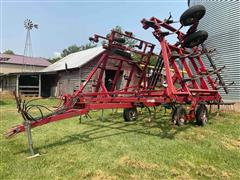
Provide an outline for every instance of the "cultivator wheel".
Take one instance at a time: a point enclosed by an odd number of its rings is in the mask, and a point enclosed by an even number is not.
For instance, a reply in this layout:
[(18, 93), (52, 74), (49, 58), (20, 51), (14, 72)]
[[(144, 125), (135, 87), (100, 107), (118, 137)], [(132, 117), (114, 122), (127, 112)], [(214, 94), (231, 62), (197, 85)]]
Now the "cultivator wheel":
[(203, 104), (202, 104), (198, 106), (196, 112), (196, 116), (195, 114), (196, 118), (196, 121), (197, 125), (202, 126), (208, 123), (208, 112), (207, 107)]
[(186, 111), (183, 106), (178, 106), (174, 108), (172, 112), (172, 121), (174, 125), (178, 125), (179, 126), (183, 125), (186, 121), (186, 115), (187, 115)]
[(201, 5), (195, 5), (197, 6), (193, 6), (187, 10), (181, 15), (180, 19), (180, 23), (184, 26), (188, 26), (193, 24), (198, 21), (205, 15), (206, 11), (205, 7)]
[(136, 108), (125, 108), (123, 112), (123, 116), (125, 121), (128, 122), (132, 121), (136, 121), (138, 117), (138, 113)]
[(185, 37), (184, 41), (183, 46), (188, 48), (192, 48), (199, 45), (200, 44), (202, 44), (208, 37), (208, 33), (205, 31), (201, 30), (196, 32), (195, 32)]

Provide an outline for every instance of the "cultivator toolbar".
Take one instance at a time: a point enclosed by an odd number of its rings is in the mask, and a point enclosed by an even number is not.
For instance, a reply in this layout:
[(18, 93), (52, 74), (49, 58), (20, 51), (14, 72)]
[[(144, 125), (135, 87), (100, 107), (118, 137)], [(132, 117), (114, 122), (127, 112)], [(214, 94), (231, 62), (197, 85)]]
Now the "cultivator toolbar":
[[(80, 116), (88, 113), (89, 111), (99, 109), (106, 109), (123, 108), (123, 118), (127, 121), (132, 121), (137, 119), (137, 107), (153, 107), (161, 105), (166, 105), (173, 109), (172, 118), (173, 123), (179, 125), (187, 121), (191, 121), (195, 119), (198, 125), (202, 125), (207, 123), (207, 109), (205, 105), (213, 102), (217, 103), (222, 101), (221, 97), (217, 89), (216, 80), (213, 79), (212, 75), (217, 74), (217, 83), (224, 87), (226, 92), (228, 91), (219, 73), (224, 67), (218, 69), (214, 65), (212, 70), (208, 70), (201, 56), (205, 54), (211, 65), (214, 64), (209, 55), (213, 51), (208, 51), (202, 43), (206, 40), (208, 35), (206, 31), (197, 31), (197, 27), (199, 20), (205, 15), (205, 8), (202, 6), (194, 6), (184, 12), (180, 19), (181, 26), (178, 30), (171, 25), (172, 22), (171, 17), (164, 21), (158, 19), (154, 16), (149, 20), (143, 19), (141, 22), (144, 29), (152, 29), (154, 37), (159, 41), (161, 51), (157, 56), (154, 52), (155, 45), (151, 43), (137, 38), (130, 32), (121, 33), (113, 30), (110, 35), (106, 37), (95, 35), (89, 39), (93, 42), (97, 43), (104, 39), (104, 46), (105, 50), (98, 62), (85, 81), (76, 92), (71, 95), (64, 95), (62, 105), (52, 112), (46, 115), (42, 112), (42, 108), (48, 109), (42, 106), (24, 102), (18, 97), (16, 97), (19, 112), (21, 113), (24, 120), (23, 124), (15, 126), (6, 133), (7, 138), (21, 132), (27, 131), (31, 153), (34, 154), (32, 146), (31, 133), (31, 128), (43, 125), (52, 122), (76, 116)], [(106, 79), (105, 73), (110, 64), (114, 64), (114, 74), (110, 79)], [(39, 109), (41, 116), (37, 117), (33, 117), (29, 112), (30, 108), (35, 108)], [(177, 42), (173, 44), (168, 43), (166, 38), (173, 34), (177, 35)], [(191, 25), (186, 34), (180, 31), (181, 27)], [(187, 112), (183, 105), (191, 106)], [(121, 85), (119, 88), (119, 81)]]

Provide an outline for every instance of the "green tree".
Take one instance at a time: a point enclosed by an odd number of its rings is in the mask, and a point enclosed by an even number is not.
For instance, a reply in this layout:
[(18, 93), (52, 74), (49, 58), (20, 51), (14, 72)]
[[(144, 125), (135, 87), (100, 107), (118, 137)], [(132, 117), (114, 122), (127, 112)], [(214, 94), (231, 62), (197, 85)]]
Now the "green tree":
[(61, 56), (62, 57), (64, 57), (72, 53), (79, 52), (81, 48), (81, 47), (74, 44), (75, 45), (72, 45), (62, 51)]
[(48, 60), (52, 63), (54, 63), (60, 60), (62, 57), (55, 57)]
[(81, 46), (80, 49), (81, 51), (84, 50), (92, 48), (98, 46), (96, 45), (91, 44), (93, 43), (88, 43), (86, 44)]
[(2, 53), (5, 54), (14, 55), (15, 53), (11, 50), (7, 50)]
[(95, 47), (97, 46), (95, 45), (94, 45), (91, 43), (87, 43), (87, 44), (79, 46), (78, 46), (75, 44), (70, 46), (63, 50), (60, 57), (57, 57), (51, 58), (48, 60), (52, 63), (54, 63), (65, 57), (70, 54), (73, 53), (88, 49)]
[[(136, 41), (132, 39), (125, 37), (124, 36), (125, 42), (124, 44), (130, 47), (133, 47), (136, 43)], [(124, 34), (125, 30), (120, 26), (118, 25), (112, 29), (113, 32), (113, 30), (118, 32)], [(106, 44), (108, 43), (104, 40), (103, 39), (102, 44)], [(111, 33), (112, 32), (108, 33), (106, 37), (109, 37)], [(120, 35), (118, 35), (118, 37), (123, 37)]]
[(62, 51), (61, 56), (62, 58), (72, 53), (78, 52), (84, 50), (89, 49), (97, 46), (95, 45), (91, 44), (93, 43), (88, 43), (86, 44), (81, 46), (77, 46), (76, 44), (70, 46)]

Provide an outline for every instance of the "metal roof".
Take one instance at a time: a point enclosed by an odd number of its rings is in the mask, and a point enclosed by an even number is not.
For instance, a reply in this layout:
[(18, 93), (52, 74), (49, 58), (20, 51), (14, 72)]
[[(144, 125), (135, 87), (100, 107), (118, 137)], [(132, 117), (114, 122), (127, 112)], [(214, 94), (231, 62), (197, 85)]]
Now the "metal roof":
[(4, 54), (0, 54), (0, 64), (11, 64), (28, 65), (41, 66), (46, 67), (50, 65), (51, 63), (47, 60), (43, 58), (39, 57), (29, 57), (21, 55), (16, 55)]
[(68, 69), (77, 68), (82, 66), (96, 57), (105, 51), (101, 45), (100, 47), (96, 47), (78, 52), (74, 53), (71, 54), (65, 57), (51, 65), (46, 68), (43, 69), (42, 72), (46, 72), (55, 71), (65, 70), (66, 66), (67, 66)]
[(41, 72), (37, 71), (39, 72), (17, 72), (4, 74), (0, 74), (0, 78), (5, 77), (11, 76), (22, 75), (46, 75), (57, 74), (54, 72)]

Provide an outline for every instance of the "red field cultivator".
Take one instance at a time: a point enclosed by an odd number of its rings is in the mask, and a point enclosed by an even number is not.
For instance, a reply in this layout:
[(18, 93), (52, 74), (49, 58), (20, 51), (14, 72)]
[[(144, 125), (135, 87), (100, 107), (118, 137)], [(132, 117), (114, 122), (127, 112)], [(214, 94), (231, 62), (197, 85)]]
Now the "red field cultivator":
[[(44, 116), (41, 109), (46, 107), (38, 105), (33, 105), (28, 102), (24, 102), (18, 97), (16, 97), (18, 109), (24, 120), (23, 124), (15, 126), (6, 133), (6, 137), (10, 137), (21, 132), (27, 131), (31, 153), (33, 154), (31, 135), (31, 128), (43, 125), (52, 122), (76, 116), (80, 116), (88, 113), (89, 111), (99, 109), (106, 109), (123, 108), (123, 118), (127, 121), (132, 121), (137, 119), (137, 107), (153, 107), (161, 105), (167, 106), (173, 109), (172, 118), (173, 123), (179, 125), (187, 121), (192, 121), (196, 119), (196, 123), (200, 126), (208, 122), (206, 104), (214, 103), (218, 103), (222, 101), (216, 84), (220, 85), (224, 88), (226, 92), (228, 91), (219, 73), (223, 68), (217, 69), (209, 55), (213, 51), (208, 51), (202, 43), (207, 39), (208, 34), (204, 31), (197, 31), (198, 22), (205, 15), (205, 8), (202, 6), (194, 6), (183, 13), (180, 19), (181, 26), (178, 30), (169, 24), (174, 23), (170, 18), (166, 20), (162, 21), (154, 17), (148, 20), (144, 19), (141, 22), (144, 29), (149, 29), (153, 30), (153, 35), (160, 43), (161, 52), (157, 55), (154, 52), (155, 45), (149, 42), (134, 37), (131, 32), (120, 33), (116, 31), (112, 31), (110, 35), (106, 37), (95, 35), (89, 39), (96, 43), (104, 40), (104, 45), (105, 51), (96, 65), (78, 91), (75, 92), (71, 95), (64, 95), (62, 104), (53, 112)], [(109, 86), (106, 86), (106, 80), (104, 74), (110, 62), (115, 64), (115, 75), (110, 79)], [(177, 42), (174, 44), (169, 44), (165, 38), (171, 35), (177, 35)], [(39, 109), (41, 116), (35, 117), (28, 112), (33, 108)], [(124, 82), (120, 88), (116, 86), (119, 82), (120, 74), (126, 70), (123, 80)], [(212, 69), (208, 70), (201, 56), (206, 55), (205, 61), (209, 59)], [(185, 35), (180, 29), (184, 26), (191, 26)], [(134, 42), (132, 46), (125, 42), (130, 40)], [(187, 112), (183, 105), (188, 105), (189, 108)], [(88, 86), (91, 86), (92, 91), (89, 90)], [(97, 80), (91, 80), (97, 76)], [(215, 79), (211, 76), (215, 74)]]

